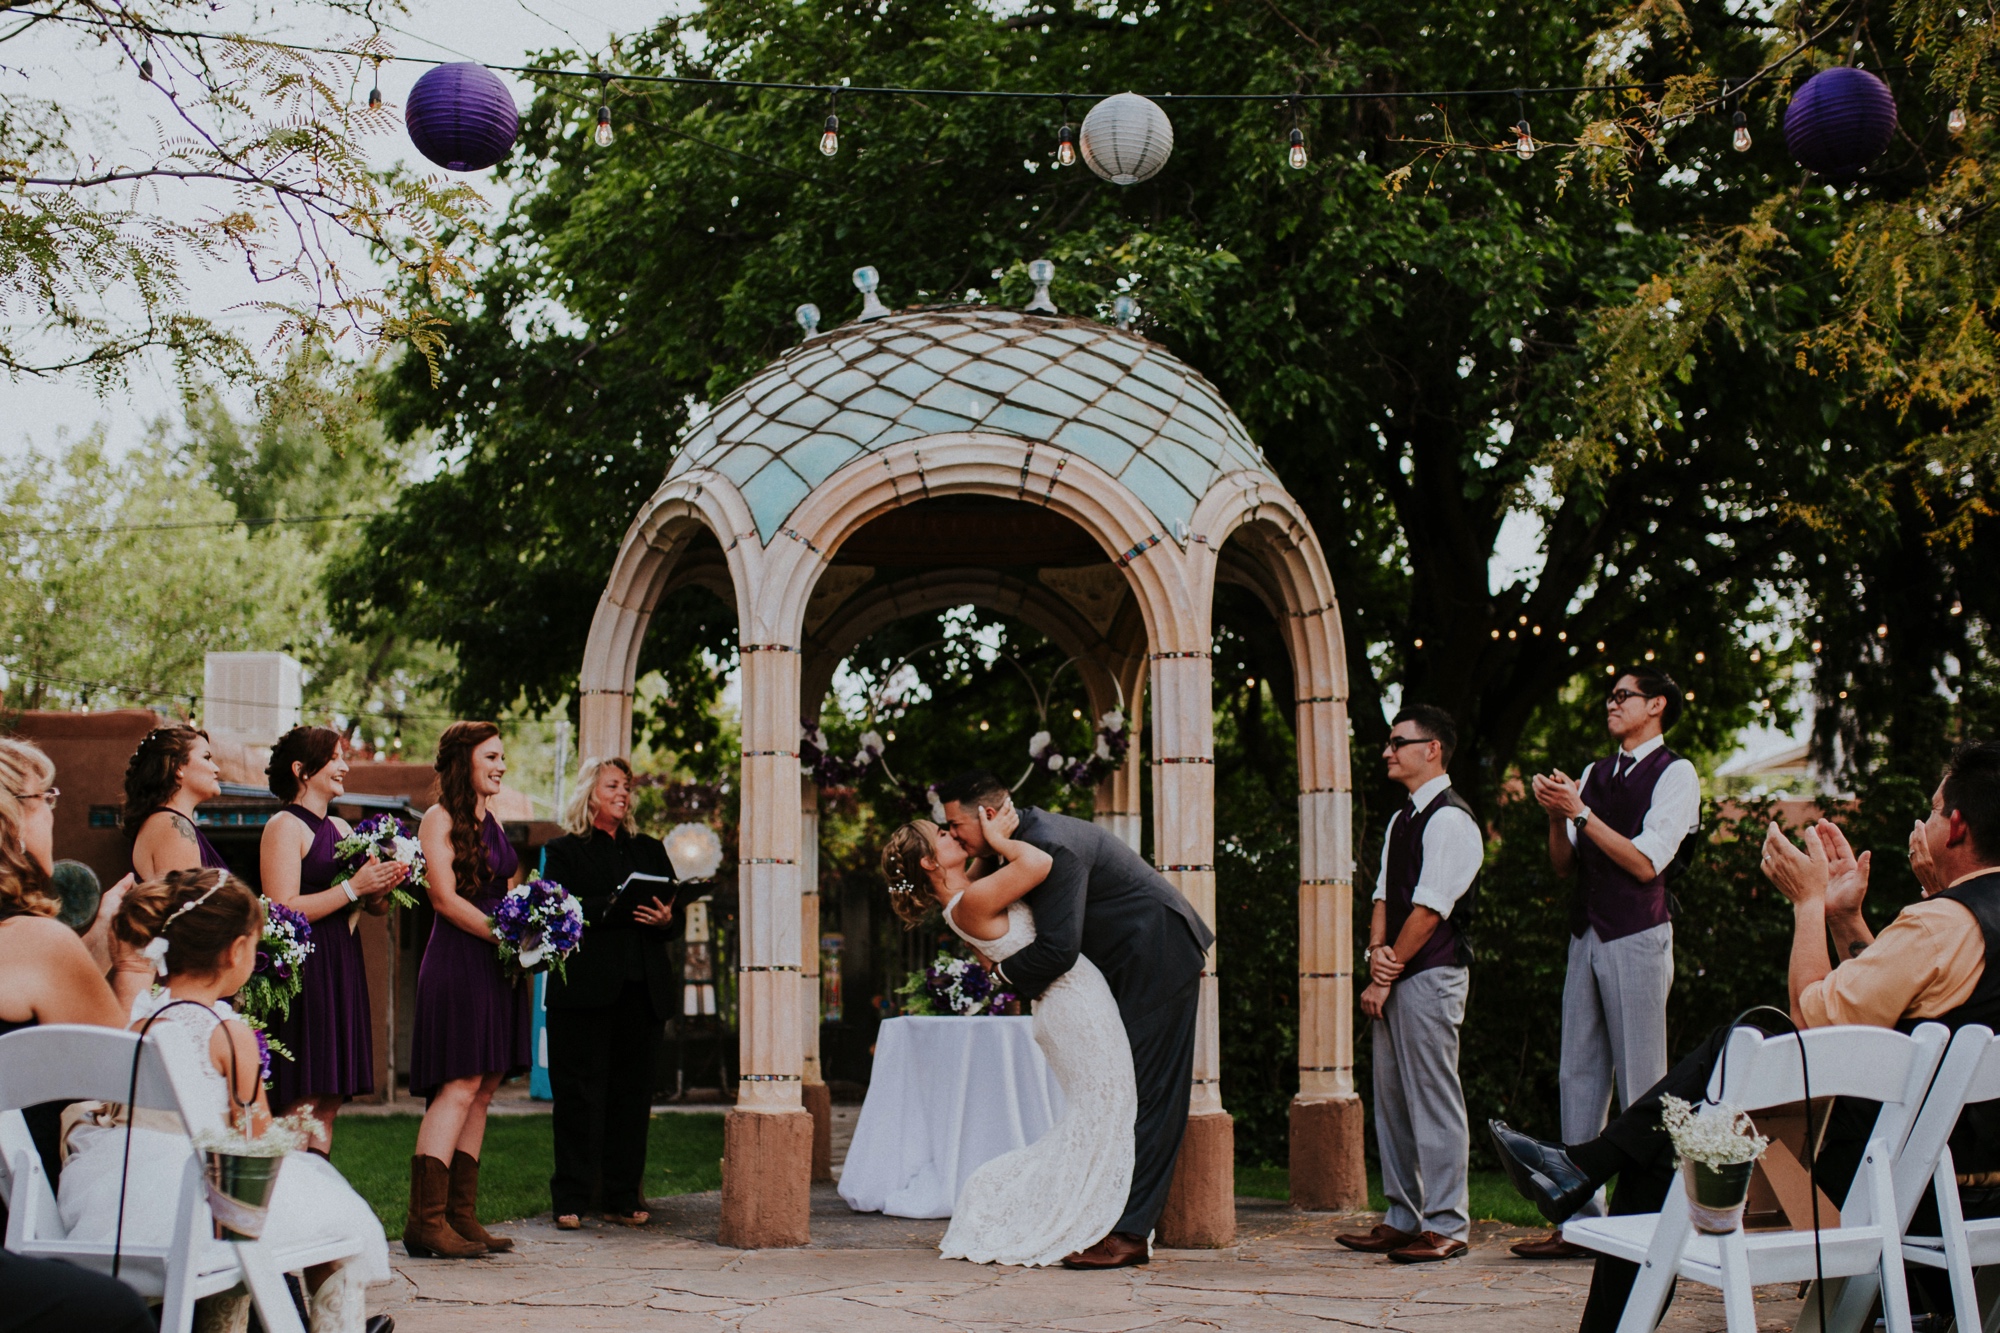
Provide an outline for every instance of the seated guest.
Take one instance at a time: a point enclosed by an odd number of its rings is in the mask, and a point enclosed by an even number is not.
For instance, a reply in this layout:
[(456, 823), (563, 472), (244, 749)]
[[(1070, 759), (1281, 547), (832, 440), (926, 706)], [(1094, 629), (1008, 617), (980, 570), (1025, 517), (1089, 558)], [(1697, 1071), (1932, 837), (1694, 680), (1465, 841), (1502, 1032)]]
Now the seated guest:
[(126, 798), (123, 811), (123, 827), (133, 842), (132, 865), (138, 881), (153, 881), (174, 869), (227, 868), (226, 862), (196, 826), (197, 805), (220, 794), (220, 774), (206, 732), (186, 725), (158, 727), (144, 737), (128, 763), (124, 781)]
[(0, 1309), (6, 1312), (0, 1324), (9, 1333), (73, 1333), (87, 1329), (95, 1333), (156, 1333), (156, 1322), (143, 1297), (122, 1281), (59, 1261), (24, 1257), (0, 1250)]
[[(178, 1085), (190, 1093), (180, 1106), (184, 1127), (149, 1124), (143, 1112), (129, 1128), (116, 1113), (102, 1112), (74, 1128), (58, 1194), (60, 1217), (72, 1238), (108, 1242), (120, 1227), (127, 1246), (165, 1246), (173, 1239), (177, 1220), (175, 1208), (194, 1135), (231, 1128), (261, 1137), (272, 1119), (260, 1076), (260, 1053), (253, 1031), (234, 1017), (223, 997), (235, 995), (252, 973), (265, 915), (263, 899), (223, 870), (180, 870), (128, 891), (113, 926), (120, 940), (157, 961), (162, 985), (140, 1005), (133, 1027), (157, 1013), (147, 1037), (176, 1068)], [(370, 1207), (327, 1161), (302, 1150), (288, 1154), (273, 1190), (262, 1241), (280, 1251), (340, 1240), (353, 1257), (306, 1270), (313, 1333), (363, 1333), (367, 1283), (390, 1279), (383, 1228)]]
[[(1795, 906), (1795, 927), (1788, 975), (1791, 1016), (1802, 1029), (1850, 1023), (1908, 1029), (1922, 1021), (2000, 1028), (2000, 968), (1988, 969), (1987, 960), (2000, 946), (2000, 742), (1962, 746), (1950, 760), (1932, 800), (1931, 814), (1911, 838), (1911, 864), (1926, 894), (1874, 937), (1861, 917), (1872, 853), (1856, 857), (1841, 830), (1825, 820), (1807, 833), (1803, 853), (1773, 823), (1764, 847), (1763, 872)], [(1691, 1102), (1701, 1098), (1730, 1032), (1719, 1028), (1593, 1140), (1568, 1145), (1539, 1142), (1494, 1121), (1489, 1126), (1510, 1179), (1551, 1221), (1559, 1223), (1614, 1177), (1613, 1214), (1650, 1213), (1662, 1207), (1671, 1178), (1673, 1151), (1659, 1114), (1661, 1097), (1670, 1094)], [(1874, 1117), (1874, 1105), (1841, 1099), (1830, 1114), (1817, 1174), (1837, 1203), (1859, 1163)], [(1951, 1140), (1960, 1179), (1989, 1179), (2000, 1170), (2000, 1106), (1991, 1103), (1967, 1110)], [(1637, 1271), (1631, 1263), (1599, 1257), (1581, 1327), (1587, 1332), (1615, 1329)], [(2000, 1190), (1960, 1190), (1968, 1216), (2000, 1215)], [(1842, 962), (1830, 964), (1825, 941), (1830, 929)], [(1766, 1031), (1786, 1030), (1776, 1019)]]
[(648, 1222), (643, 1186), (656, 1048), (675, 995), (667, 944), (674, 915), (672, 887), (639, 884), (614, 903), (616, 890), (634, 871), (672, 879), (670, 860), (660, 840), (637, 832), (632, 816), (632, 772), (625, 759), (615, 758), (586, 761), (561, 821), (568, 834), (547, 845), (544, 874), (577, 896), (587, 917), (582, 946), (568, 964), (566, 977), (549, 976), (545, 998), (548, 1069), (553, 1097), (554, 1166), (550, 1192), (559, 1229), (576, 1229), (595, 1194), (609, 1219), (634, 1227)]

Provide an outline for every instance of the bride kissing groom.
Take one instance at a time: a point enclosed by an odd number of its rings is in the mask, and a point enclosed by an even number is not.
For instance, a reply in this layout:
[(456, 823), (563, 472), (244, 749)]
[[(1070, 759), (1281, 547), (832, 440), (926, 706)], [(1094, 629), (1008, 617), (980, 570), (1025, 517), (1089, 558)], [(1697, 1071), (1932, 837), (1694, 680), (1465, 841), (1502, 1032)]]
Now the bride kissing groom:
[(1034, 1007), (1034, 1035), (1066, 1097), (1063, 1113), (1042, 1139), (985, 1163), (965, 1182), (941, 1248), (945, 1257), (995, 1263), (1109, 1270), (1148, 1262), (1151, 1236), (1165, 1203), (1187, 1122), (1201, 971), (1214, 934), (1179, 892), (1123, 842), (1099, 825), (1031, 807), (1016, 813), (1006, 786), (988, 773), (974, 771), (938, 785), (948, 827), (920, 819), (897, 829), (883, 849), (883, 870), (900, 915), (914, 921), (935, 900), (951, 929), (994, 963), (995, 978)]

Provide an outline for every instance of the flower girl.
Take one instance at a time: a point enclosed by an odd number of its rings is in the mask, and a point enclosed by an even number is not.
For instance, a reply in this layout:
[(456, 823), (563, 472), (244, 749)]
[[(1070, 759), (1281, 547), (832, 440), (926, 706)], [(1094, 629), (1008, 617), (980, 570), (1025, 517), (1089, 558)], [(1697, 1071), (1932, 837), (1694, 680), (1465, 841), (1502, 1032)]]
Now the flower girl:
[[(109, 1241), (118, 1226), (122, 1176), (124, 1244), (165, 1245), (172, 1240), (175, 1204), (193, 1140), (226, 1133), (247, 1118), (249, 1135), (294, 1132), (284, 1124), (273, 1125), (260, 1075), (258, 1035), (234, 1017), (226, 1001), (251, 977), (264, 916), (263, 899), (224, 870), (178, 870), (128, 891), (112, 926), (120, 941), (152, 958), (162, 981), (134, 1005), (134, 1028), (158, 1012), (147, 1039), (158, 1044), (193, 1104), (184, 1106), (185, 1128), (163, 1114), (140, 1110), (126, 1167), (124, 1108), (103, 1107), (70, 1129), (59, 1191), (60, 1217), (73, 1238)], [(304, 1151), (287, 1153), (273, 1190), (263, 1240), (278, 1250), (335, 1238), (353, 1240), (357, 1256), (341, 1264), (316, 1266), (306, 1272), (313, 1333), (362, 1333), (367, 1283), (390, 1279), (383, 1229), (369, 1207), (329, 1162)]]

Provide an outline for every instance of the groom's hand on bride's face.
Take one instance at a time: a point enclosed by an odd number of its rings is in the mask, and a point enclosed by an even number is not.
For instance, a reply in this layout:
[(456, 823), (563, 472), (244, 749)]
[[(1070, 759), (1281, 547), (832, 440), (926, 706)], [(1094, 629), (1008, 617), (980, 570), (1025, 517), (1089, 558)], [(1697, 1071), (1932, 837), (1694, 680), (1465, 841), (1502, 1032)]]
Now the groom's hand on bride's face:
[(1003, 839), (1011, 839), (1019, 826), (1020, 817), (1009, 796), (998, 810), (982, 809), (982, 830), (990, 840), (996, 834)]

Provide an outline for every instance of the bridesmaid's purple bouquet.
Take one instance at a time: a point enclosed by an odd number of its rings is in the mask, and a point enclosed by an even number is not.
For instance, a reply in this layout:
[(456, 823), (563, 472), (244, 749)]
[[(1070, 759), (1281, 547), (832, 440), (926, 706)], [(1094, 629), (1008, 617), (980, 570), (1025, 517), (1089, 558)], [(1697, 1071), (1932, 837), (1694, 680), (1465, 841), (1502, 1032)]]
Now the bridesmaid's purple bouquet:
[(257, 946), (253, 973), (236, 998), (235, 1008), (246, 1019), (260, 1025), (288, 1015), (290, 1003), (299, 993), (303, 984), (302, 965), (313, 949), (311, 925), (303, 915), (276, 902), (267, 900), (265, 925)]
[(503, 968), (515, 977), (547, 970), (566, 980), (566, 959), (580, 944), (585, 923), (581, 903), (560, 884), (538, 877), (510, 890), (497, 904), (490, 922)]
[(408, 835), (406, 828), (395, 816), (385, 812), (364, 819), (355, 825), (351, 833), (336, 845), (335, 854), (341, 858), (372, 857), (383, 863), (398, 863), (408, 868), (408, 873), (402, 882), (390, 891), (389, 897), (394, 904), (407, 909), (416, 907), (417, 900), (408, 889), (427, 889), (425, 860), (419, 839)]

